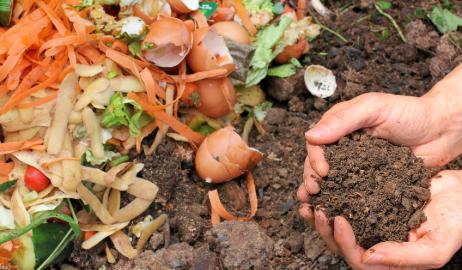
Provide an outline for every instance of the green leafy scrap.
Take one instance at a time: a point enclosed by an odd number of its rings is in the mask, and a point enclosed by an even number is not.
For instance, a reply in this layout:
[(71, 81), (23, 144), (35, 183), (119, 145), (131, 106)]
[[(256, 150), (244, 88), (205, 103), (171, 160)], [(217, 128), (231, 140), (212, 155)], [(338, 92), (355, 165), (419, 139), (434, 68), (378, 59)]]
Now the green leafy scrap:
[(375, 3), (383, 10), (387, 10), (392, 8), (392, 3), (387, 1), (381, 0), (380, 0)]
[(0, 185), (0, 192), (4, 192), (13, 187), (16, 185), (17, 179), (13, 179), (15, 180), (10, 180), (1, 184)]
[(436, 27), (440, 33), (445, 33), (457, 30), (459, 26), (462, 26), (462, 18), (453, 13), (449, 10), (447, 8), (443, 8), (440, 6), (435, 6), (429, 15), (429, 17), (432, 22)]
[(149, 122), (149, 116), (145, 114), (139, 104), (134, 101), (123, 96), (121, 92), (116, 92), (111, 98), (111, 102), (105, 110), (102, 115), (102, 125), (108, 128), (121, 126), (125, 126), (129, 127), (129, 131), (131, 136), (138, 136), (142, 127)]
[(73, 219), (67, 215), (59, 213), (55, 211), (43, 211), (45, 212), (40, 212), (33, 216), (31, 223), (26, 226), (18, 228), (14, 230), (0, 232), (0, 245), (8, 241), (15, 239), (42, 224), (46, 223), (49, 219), (54, 218), (61, 220), (69, 224), (74, 234), (78, 237), (80, 237), (81, 233), (78, 223)]
[(298, 68), (302, 68), (301, 64), (297, 59), (293, 58), (289, 61), (289, 63), (274, 67), (268, 69), (268, 76), (280, 77), (283, 78), (292, 76), (296, 74)]
[(247, 74), (246, 85), (248, 87), (255, 85), (257, 85), (260, 81), (266, 77), (270, 62), (281, 52), (274, 52), (273, 49), (283, 36), (285, 31), (289, 26), (293, 22), (291, 18), (287, 16), (283, 16), (280, 21), (278, 25), (271, 25), (266, 27), (258, 32), (255, 43), (256, 49), (253, 57), (250, 63), (250, 68)]

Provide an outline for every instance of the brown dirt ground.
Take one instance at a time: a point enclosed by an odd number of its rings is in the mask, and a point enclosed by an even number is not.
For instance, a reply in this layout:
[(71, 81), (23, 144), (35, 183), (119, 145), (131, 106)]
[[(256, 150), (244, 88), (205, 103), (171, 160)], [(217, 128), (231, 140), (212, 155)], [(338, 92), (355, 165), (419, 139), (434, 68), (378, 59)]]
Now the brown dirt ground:
[[(462, 62), (461, 49), (455, 46), (450, 37), (439, 35), (427, 20), (420, 20), (414, 15), (417, 7), (429, 7), (433, 1), (393, 1), (394, 7), (389, 12), (402, 27), (408, 40), (407, 44), (403, 43), (385, 18), (379, 15), (369, 0), (325, 1), (334, 14), (331, 18), (319, 18), (322, 23), (346, 37), (349, 41), (345, 44), (333, 35), (325, 32), (311, 46), (310, 63), (323, 65), (333, 70), (337, 77), (339, 87), (336, 95), (326, 100), (317, 99), (310, 96), (298, 79), (281, 83), (268, 83), (267, 87), (287, 85), (287, 87), (266, 90), (272, 93), (289, 89), (291, 85), (297, 85), (291, 95), (281, 98), (274, 94), (275, 108), (271, 109), (265, 123), (268, 135), (264, 137), (252, 131), (249, 143), (265, 154), (263, 161), (254, 169), (259, 201), (259, 207), (255, 219), (260, 229), (269, 239), (260, 235), (257, 240), (273, 244), (273, 252), (262, 253), (263, 265), (271, 265), (271, 269), (349, 269), (343, 261), (329, 252), (317, 234), (297, 216), (296, 189), (301, 181), (303, 172), (303, 162), (306, 155), (303, 133), (317, 121), (323, 112), (338, 101), (349, 99), (365, 92), (380, 91), (399, 94), (422, 95), (458, 63)], [(148, 212), (153, 215), (163, 212), (169, 213), (169, 229), (162, 232), (164, 244), (170, 247), (154, 254), (160, 242), (153, 239), (144, 254), (136, 261), (119, 263), (115, 266), (107, 265), (107, 269), (165, 269), (161, 268), (148, 268), (160, 262), (167, 269), (224, 269), (225, 247), (211, 243), (205, 235), (211, 235), (206, 195), (208, 190), (219, 187), (225, 206), (238, 212), (247, 213), (243, 204), (245, 180), (237, 179), (234, 184), (211, 186), (200, 180), (194, 172), (192, 152), (187, 146), (169, 141), (161, 147), (153, 158), (139, 157), (147, 164), (142, 176), (151, 179), (159, 185), (161, 195)], [(84, 269), (97, 269), (100, 249), (89, 252), (75, 252), (68, 261)], [(444, 269), (460, 269), (462, 265), (462, 254), (459, 255)], [(391, 35), (384, 40), (378, 39), (374, 31), (381, 31), (386, 26)], [(462, 16), (462, 1), (451, 1), (455, 6), (455, 12)], [(462, 163), (455, 162), (451, 168), (462, 168)], [(186, 248), (177, 243), (187, 243), (195, 249)], [(244, 236), (240, 244), (245, 245), (247, 240)], [(246, 267), (228, 269), (251, 269)], [(251, 249), (252, 242), (245, 247)]]

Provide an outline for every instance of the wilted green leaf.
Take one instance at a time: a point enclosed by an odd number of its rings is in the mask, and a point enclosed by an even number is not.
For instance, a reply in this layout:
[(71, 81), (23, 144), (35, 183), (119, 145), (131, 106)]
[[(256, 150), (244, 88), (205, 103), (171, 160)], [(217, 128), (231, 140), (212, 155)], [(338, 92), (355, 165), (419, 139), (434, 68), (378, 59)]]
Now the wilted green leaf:
[(462, 18), (461, 18), (445, 8), (444, 9), (439, 6), (435, 6), (432, 11), (429, 15), (429, 17), (432, 22), (437, 28), (439, 32), (444, 33), (457, 30), (459, 26), (462, 26)]
[(377, 1), (376, 3), (380, 9), (384, 10), (391, 9), (392, 7), (392, 3), (387, 1), (381, 0)]

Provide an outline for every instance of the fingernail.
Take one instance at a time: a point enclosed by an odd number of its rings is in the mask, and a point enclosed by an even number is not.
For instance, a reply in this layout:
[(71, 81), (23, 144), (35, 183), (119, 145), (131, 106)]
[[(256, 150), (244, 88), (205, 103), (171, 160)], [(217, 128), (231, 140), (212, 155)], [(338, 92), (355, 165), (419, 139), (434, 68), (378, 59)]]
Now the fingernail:
[(377, 253), (374, 249), (370, 249), (366, 252), (365, 257), (363, 263), (368, 264), (378, 264), (382, 263), (384, 257), (383, 254)]
[(328, 129), (322, 126), (317, 126), (307, 132), (306, 133), (306, 137), (320, 138), (326, 136), (328, 133)]

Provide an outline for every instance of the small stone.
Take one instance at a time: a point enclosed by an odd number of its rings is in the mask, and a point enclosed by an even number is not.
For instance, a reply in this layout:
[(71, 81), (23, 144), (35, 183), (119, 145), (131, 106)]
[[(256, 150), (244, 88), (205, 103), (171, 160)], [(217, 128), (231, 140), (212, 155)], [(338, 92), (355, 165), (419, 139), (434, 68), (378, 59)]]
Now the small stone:
[(320, 256), (327, 247), (326, 246), (324, 241), (322, 240), (317, 232), (313, 232), (305, 236), (303, 245), (305, 254), (307, 258), (311, 261), (313, 261)]
[(327, 265), (330, 264), (332, 258), (330, 257), (332, 256), (327, 255), (323, 255), (319, 257), (317, 261), (321, 264)]
[(271, 257), (273, 253), (274, 242), (271, 238), (267, 236), (263, 230), (254, 222), (226, 221), (215, 226), (205, 234), (205, 239), (215, 251), (219, 253), (219, 259), (224, 269), (234, 270), (263, 269), (268, 269)]
[(304, 81), (304, 69), (300, 69), (295, 75), (286, 78), (272, 77), (268, 77), (265, 81), (267, 92), (271, 97), (278, 101), (283, 102), (289, 101), (293, 96), (296, 96), (307, 91)]
[(304, 109), (304, 105), (303, 101), (302, 101), (296, 96), (295, 96), (290, 99), (288, 104), (289, 106), (289, 110), (293, 112), (302, 112)]
[(282, 124), (285, 120), (287, 115), (287, 111), (285, 109), (279, 108), (271, 108), (267, 110), (267, 112), (266, 116), (264, 120), (265, 123), (271, 125), (277, 125)]
[(285, 168), (280, 168), (282, 169), (278, 169), (278, 171), (277, 171), (280, 177), (285, 178), (289, 177), (288, 176), (288, 170)]
[(219, 263), (218, 264), (218, 259), (217, 255), (209, 250), (209, 246), (208, 245), (204, 245), (194, 250), (194, 261), (193, 259), (191, 270), (213, 270), (217, 268)]
[(281, 184), (275, 183), (273, 185), (272, 183), (272, 187), (276, 190), (278, 190), (283, 186)]
[(327, 101), (325, 99), (319, 98), (315, 98), (314, 105), (313, 105), (315, 109), (319, 111), (323, 111), (327, 109)]
[(164, 240), (164, 238), (162, 234), (160, 233), (154, 233), (151, 237), (149, 241), (149, 242), (151, 246), (152, 250), (156, 250), (163, 244)]
[(295, 254), (299, 252), (303, 247), (304, 243), (304, 239), (303, 235), (299, 234), (292, 234), (287, 241), (287, 244), (292, 253)]

